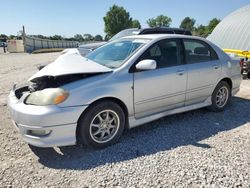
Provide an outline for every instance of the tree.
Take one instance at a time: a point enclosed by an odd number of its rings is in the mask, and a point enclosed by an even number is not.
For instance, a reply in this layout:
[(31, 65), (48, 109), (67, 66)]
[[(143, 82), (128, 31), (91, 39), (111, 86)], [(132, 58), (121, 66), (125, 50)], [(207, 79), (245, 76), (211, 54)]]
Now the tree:
[(9, 35), (9, 39), (15, 39), (17, 37), (14, 35)]
[(207, 36), (212, 33), (212, 32), (216, 26), (220, 23), (221, 20), (217, 19), (218, 18), (213, 18), (213, 19), (209, 21), (209, 23), (207, 27)]
[(194, 29), (194, 27), (196, 20), (194, 19), (189, 17), (185, 17), (182, 21), (180, 25), (180, 28), (187, 29), (191, 31), (195, 30)]
[(169, 27), (171, 25), (172, 19), (170, 17), (162, 15), (160, 15), (155, 18), (151, 18), (147, 20), (147, 25), (148, 23), (149, 27), (160, 27), (164, 26), (165, 27)]
[(194, 30), (194, 35), (201, 36), (201, 37), (205, 37), (205, 38), (209, 35), (211, 34), (214, 29), (218, 24), (220, 21), (219, 19), (215, 18), (214, 18), (210, 20), (208, 25), (206, 26), (202, 25), (198, 25)]
[(90, 41), (94, 39), (94, 37), (90, 34), (86, 33), (88, 34), (84, 34), (83, 37), (83, 39), (86, 41)]
[(135, 28), (141, 28), (141, 25), (139, 21), (137, 20), (132, 20), (132, 26), (130, 27)]
[(0, 34), (0, 39), (8, 39), (8, 36), (4, 34)]
[(46, 39), (49, 38), (43, 35), (39, 34), (35, 37), (42, 39)]
[(116, 6), (118, 5), (113, 5), (106, 14), (105, 18), (104, 16), (103, 18), (105, 26), (104, 32), (109, 36), (107, 37), (111, 37), (120, 31), (131, 27), (132, 25), (132, 19), (130, 16), (129, 12), (128, 12), (122, 7)]
[(63, 37), (60, 35), (56, 35), (48, 37), (52, 40), (63, 40)]
[(64, 40), (69, 41), (77, 41), (80, 42), (77, 40), (73, 37), (70, 37), (68, 38), (64, 38)]
[(76, 34), (75, 36), (74, 34), (74, 39), (77, 41), (82, 42), (84, 39), (82, 35), (80, 34)]
[(198, 25), (194, 30), (194, 35), (204, 37), (206, 37), (207, 33), (207, 29), (206, 31), (207, 27), (203, 25)]
[(103, 41), (103, 37), (100, 35), (96, 35), (94, 38), (95, 41)]

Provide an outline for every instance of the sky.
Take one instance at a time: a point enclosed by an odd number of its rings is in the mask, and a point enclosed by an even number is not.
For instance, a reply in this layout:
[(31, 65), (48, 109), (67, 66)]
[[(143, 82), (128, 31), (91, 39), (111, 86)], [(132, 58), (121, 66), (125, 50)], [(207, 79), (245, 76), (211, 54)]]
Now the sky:
[(1, 16), (0, 20), (0, 34), (15, 35), (19, 32), (24, 24), (27, 34), (40, 34), (50, 36), (57, 34), (67, 37), (71, 37), (78, 33), (81, 34), (89, 33), (93, 35), (100, 34), (104, 36), (104, 23), (103, 18), (111, 6), (115, 4), (119, 6), (123, 6), (130, 14), (133, 19), (138, 19), (143, 27), (147, 27), (146, 21), (150, 18), (154, 18), (161, 14), (171, 17), (172, 21), (171, 27), (178, 27), (184, 17), (188, 16), (195, 19), (197, 24), (201, 24), (205, 25), (214, 17), (222, 19), (233, 11), (246, 5), (250, 4), (250, 0), (207, 0), (205, 1), (193, 0), (115, 0), (34, 0), (0, 0), (0, 12)]

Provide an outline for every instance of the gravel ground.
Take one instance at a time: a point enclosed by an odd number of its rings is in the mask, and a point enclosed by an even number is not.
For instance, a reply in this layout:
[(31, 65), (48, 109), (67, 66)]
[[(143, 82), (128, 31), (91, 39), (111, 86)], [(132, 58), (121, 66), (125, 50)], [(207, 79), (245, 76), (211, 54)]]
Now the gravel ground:
[(36, 71), (36, 66), (51, 61), (57, 57), (58, 53), (32, 55), (26, 54), (0, 54), (0, 134), (1, 138), (0, 149), (0, 187), (217, 187), (250, 187), (250, 81), (246, 80), (242, 82), (241, 91), (233, 98), (231, 103), (225, 111), (220, 113), (213, 113), (203, 109), (193, 111), (167, 117), (128, 131), (124, 134), (119, 143), (102, 150), (90, 150), (81, 146), (77, 146), (43, 149), (31, 148), (22, 140), (10, 121), (10, 117), (6, 105), (6, 100), (9, 90), (14, 82), (22, 83)]

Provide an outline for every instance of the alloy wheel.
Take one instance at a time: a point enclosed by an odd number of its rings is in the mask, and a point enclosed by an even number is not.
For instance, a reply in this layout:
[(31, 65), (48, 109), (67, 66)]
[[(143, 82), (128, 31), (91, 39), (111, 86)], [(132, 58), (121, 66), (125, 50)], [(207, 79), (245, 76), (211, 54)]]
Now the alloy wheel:
[(98, 143), (105, 143), (113, 139), (117, 133), (119, 129), (120, 124), (120, 120), (119, 117), (116, 112), (115, 112), (111, 110), (105, 110), (100, 112), (92, 119), (90, 126), (90, 135), (93, 140)]
[(227, 102), (229, 94), (227, 87), (224, 86), (220, 88), (217, 93), (216, 98), (216, 105), (220, 108), (224, 107)]

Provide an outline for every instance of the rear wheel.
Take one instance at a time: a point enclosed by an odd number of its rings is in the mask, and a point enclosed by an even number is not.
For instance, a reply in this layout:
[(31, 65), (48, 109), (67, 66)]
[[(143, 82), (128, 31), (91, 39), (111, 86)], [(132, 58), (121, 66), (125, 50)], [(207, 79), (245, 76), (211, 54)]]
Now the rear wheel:
[(242, 74), (242, 79), (247, 79), (248, 77), (248, 73), (244, 72)]
[(78, 125), (78, 132), (77, 130), (78, 137), (81, 143), (88, 146), (98, 148), (102, 148), (112, 144), (116, 142), (120, 137), (124, 129), (125, 125), (125, 116), (123, 111), (121, 107), (117, 104), (111, 101), (106, 101), (104, 102), (96, 103), (87, 110), (82, 116), (79, 120)]
[(224, 81), (221, 81), (216, 87), (214, 91), (213, 90), (212, 99), (212, 105), (208, 108), (211, 110), (217, 112), (215, 111), (220, 111), (224, 110), (224, 109), (229, 102), (231, 97), (231, 91), (230, 87), (228, 83)]

